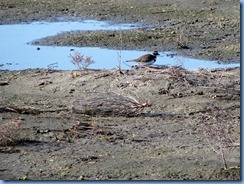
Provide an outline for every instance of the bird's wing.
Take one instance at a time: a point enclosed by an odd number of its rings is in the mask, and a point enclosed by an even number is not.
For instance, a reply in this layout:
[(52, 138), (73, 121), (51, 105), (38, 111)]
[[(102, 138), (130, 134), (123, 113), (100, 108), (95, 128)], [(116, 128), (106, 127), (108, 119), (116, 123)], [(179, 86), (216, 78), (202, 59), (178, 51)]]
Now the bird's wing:
[(147, 54), (142, 56), (135, 60), (138, 60), (138, 62), (148, 62), (154, 59), (154, 58), (151, 54)]
[(139, 58), (131, 60), (127, 60), (126, 62), (149, 62), (155, 59), (155, 56), (154, 56), (150, 54), (145, 54), (147, 55), (140, 56)]

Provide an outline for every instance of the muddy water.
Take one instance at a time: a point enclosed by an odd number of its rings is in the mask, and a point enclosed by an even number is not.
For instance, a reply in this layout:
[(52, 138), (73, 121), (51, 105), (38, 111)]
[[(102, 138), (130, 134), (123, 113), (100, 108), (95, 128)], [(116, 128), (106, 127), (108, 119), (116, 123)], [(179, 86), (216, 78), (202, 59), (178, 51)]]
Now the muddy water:
[[(108, 22), (90, 20), (85, 21), (75, 22), (35, 22), (28, 24), (0, 25), (0, 37), (1, 41), (0, 50), (2, 50), (0, 57), (0, 65), (1, 69), (16, 70), (20, 70), (30, 68), (46, 68), (68, 70), (76, 69), (74, 65), (70, 61), (70, 55), (75, 51), (80, 52), (87, 56), (91, 56), (95, 63), (89, 67), (95, 69), (112, 69), (117, 68), (119, 61), (122, 61), (122, 69), (128, 69), (136, 63), (130, 63), (124, 64), (124, 61), (134, 59), (151, 51), (120, 50), (115, 50), (96, 47), (73, 47), (34, 46), (28, 43), (34, 40), (53, 35), (67, 31), (78, 30), (106, 30), (131, 29), (136, 27), (129, 24), (119, 24), (113, 25)], [(179, 55), (174, 56), (175, 53), (171, 52), (163, 52), (157, 60), (155, 64), (160, 65), (174, 66), (179, 65), (188, 70), (194, 70), (200, 68), (210, 69), (215, 68), (223, 68), (240, 66), (237, 64), (220, 64), (216, 61), (200, 60), (178, 56)]]

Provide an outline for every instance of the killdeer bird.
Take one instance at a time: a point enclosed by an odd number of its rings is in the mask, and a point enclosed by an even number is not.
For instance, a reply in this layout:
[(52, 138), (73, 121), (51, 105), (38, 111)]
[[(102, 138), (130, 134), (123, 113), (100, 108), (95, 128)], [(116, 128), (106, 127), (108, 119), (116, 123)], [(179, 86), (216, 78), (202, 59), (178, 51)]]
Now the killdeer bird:
[(139, 64), (145, 66), (149, 65), (152, 65), (155, 61), (156, 63), (156, 59), (157, 55), (161, 55), (157, 52), (159, 51), (153, 51), (152, 54), (147, 54), (140, 57), (136, 59), (132, 60), (125, 61), (128, 62), (136, 62), (141, 63)]

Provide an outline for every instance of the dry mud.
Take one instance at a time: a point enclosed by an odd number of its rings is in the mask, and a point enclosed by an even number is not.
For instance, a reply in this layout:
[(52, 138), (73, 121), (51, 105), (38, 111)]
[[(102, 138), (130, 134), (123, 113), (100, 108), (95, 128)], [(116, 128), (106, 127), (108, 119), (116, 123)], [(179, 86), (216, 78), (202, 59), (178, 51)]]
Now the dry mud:
[[(176, 67), (159, 69), (151, 68), (140, 68), (121, 72), (113, 70), (62, 71), (39, 69), (16, 71), (8, 71), (0, 70), (0, 124), (1, 128), (0, 167), (0, 180), (54, 180), (59, 179), (66, 180), (173, 180), (240, 180), (240, 68), (216, 70), (202, 70), (191, 72)], [(149, 6), (148, 1), (115, 1), (111, 0), (95, 1), (66, 1), (2, 0), (0, 4), (0, 23), (5, 24), (45, 20), (52, 21), (59, 21), (61, 17), (76, 17), (84, 19), (112, 20), (116, 22), (138, 23), (156, 28), (160, 26), (159, 33), (162, 25), (167, 24), (170, 30), (167, 36), (158, 38), (162, 41), (168, 38), (176, 39), (176, 26), (185, 28), (188, 42), (187, 46), (196, 48), (199, 42), (199, 49), (185, 52), (191, 56), (211, 58), (223, 61), (239, 61), (240, 50), (239, 41), (240, 37), (239, 18), (240, 10), (239, 1), (166, 1), (152, 0)], [(138, 31), (142, 34), (149, 35), (151, 39), (141, 42), (141, 47), (132, 45), (139, 49), (154, 49), (148, 45), (157, 34), (151, 30), (147, 33)], [(165, 42), (165, 47), (159, 47), (162, 51), (166, 48), (173, 49), (177, 47), (173, 41)], [(17, 122), (21, 123), (17, 128), (13, 126), (5, 127), (9, 134), (3, 131), (3, 125), (12, 122)], [(8, 135), (7, 143), (3, 141), (3, 135)], [(160, 45), (155, 40), (155, 48)], [(92, 39), (90, 45), (97, 43)], [(222, 161), (226, 158), (226, 165)]]

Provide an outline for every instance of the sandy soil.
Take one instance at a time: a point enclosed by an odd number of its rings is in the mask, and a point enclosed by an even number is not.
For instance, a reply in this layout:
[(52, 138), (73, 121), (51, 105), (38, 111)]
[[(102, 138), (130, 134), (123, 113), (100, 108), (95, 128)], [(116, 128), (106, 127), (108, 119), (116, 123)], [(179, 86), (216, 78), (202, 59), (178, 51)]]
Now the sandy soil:
[[(217, 70), (201, 70), (193, 72), (189, 72), (177, 67), (159, 69), (151, 68), (140, 68), (121, 72), (113, 70), (62, 71), (39, 69), (16, 71), (8, 71), (0, 70), (0, 124), (1, 128), (0, 141), (0, 180), (54, 180), (59, 179), (66, 180), (151, 180), (240, 180), (240, 68)], [(199, 42), (198, 38), (202, 37), (202, 43), (214, 48), (214, 52), (210, 52), (206, 46), (205, 51), (216, 58), (229, 61), (233, 59), (239, 61), (239, 5), (239, 1), (203, 1), (199, 4), (194, 1), (150, 1), (154, 6), (148, 7), (147, 1), (119, 1), (107, 0), (99, 1), (47, 1), (2, 0), (0, 4), (0, 20), (1, 24), (10, 23), (28, 22), (40, 20), (56, 21), (58, 16), (72, 16), (85, 18), (94, 18), (104, 20), (114, 20), (120, 22), (140, 22), (145, 25), (157, 27), (158, 21), (167, 22), (172, 26), (178, 20), (190, 21), (195, 20), (192, 24), (197, 26), (187, 27), (187, 34), (206, 32), (205, 36), (200, 36), (190, 41), (194, 46)], [(17, 128), (13, 126), (15, 122), (21, 123)], [(3, 141), (7, 134), (10, 139)], [(139, 10), (144, 10), (151, 13), (143, 13)], [(225, 50), (220, 49), (219, 45), (224, 46)], [(177, 26), (184, 21), (178, 21)], [(217, 51), (222, 54), (216, 56)], [(7, 123), (12, 126), (6, 127)]]

